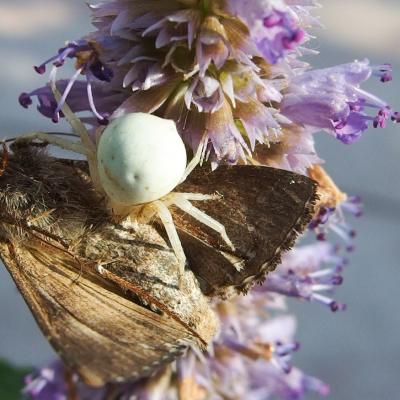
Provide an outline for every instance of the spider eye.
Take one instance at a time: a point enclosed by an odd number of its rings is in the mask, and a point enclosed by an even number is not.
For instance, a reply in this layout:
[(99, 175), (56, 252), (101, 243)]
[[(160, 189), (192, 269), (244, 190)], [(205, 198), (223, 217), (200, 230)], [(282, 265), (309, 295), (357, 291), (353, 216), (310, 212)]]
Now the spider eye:
[(113, 120), (104, 131), (99, 141), (97, 152), (99, 178), (106, 193), (114, 202), (124, 205), (132, 205), (146, 203), (159, 199), (173, 190), (178, 184), (184, 174), (187, 160), (185, 147), (173, 121), (160, 118), (151, 114), (139, 113), (131, 113)]

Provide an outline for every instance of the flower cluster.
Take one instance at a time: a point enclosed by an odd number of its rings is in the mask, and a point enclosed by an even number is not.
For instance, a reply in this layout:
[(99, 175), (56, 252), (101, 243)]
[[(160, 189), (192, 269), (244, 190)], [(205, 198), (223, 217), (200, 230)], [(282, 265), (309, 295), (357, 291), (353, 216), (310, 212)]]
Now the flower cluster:
[[(192, 351), (152, 377), (124, 385), (110, 385), (100, 390), (89, 389), (74, 375), (68, 375), (60, 363), (43, 368), (28, 378), (24, 393), (32, 399), (105, 398), (175, 400), (179, 398), (198, 400), (240, 399), (263, 400), (271, 398), (300, 399), (309, 391), (325, 395), (330, 391), (325, 384), (291, 366), (290, 357), (300, 346), (294, 341), (295, 319), (286, 312), (285, 297), (291, 297), (326, 305), (332, 311), (345, 310), (345, 305), (330, 297), (335, 288), (343, 282), (342, 273), (347, 262), (339, 253), (339, 247), (327, 243), (328, 232), (335, 232), (344, 240), (347, 250), (352, 250), (354, 233), (345, 221), (344, 211), (359, 216), (362, 212), (359, 198), (344, 196), (316, 166), (322, 163), (315, 150), (314, 134), (322, 130), (346, 144), (354, 143), (369, 126), (383, 128), (388, 121), (400, 122), (400, 113), (393, 111), (389, 104), (360, 87), (372, 76), (388, 83), (392, 78), (390, 64), (374, 65), (365, 60), (324, 69), (313, 69), (301, 59), (302, 55), (316, 53), (306, 47), (311, 37), (307, 30), (320, 24), (311, 13), (317, 5), (315, 0), (107, 0), (90, 7), (95, 31), (80, 40), (68, 43), (47, 61), (34, 68), (41, 75), (51, 65), (50, 80), (63, 95), (55, 99), (50, 84), (19, 96), (20, 104), (27, 109), (37, 99), (39, 112), (56, 122), (63, 117), (62, 108), (66, 102), (75, 114), (89, 111), (93, 117), (82, 120), (94, 129), (126, 113), (143, 112), (174, 120), (187, 147), (194, 153), (198, 152), (216, 168), (222, 163), (249, 163), (285, 169), (316, 178), (322, 191), (319, 211), (310, 225), (318, 240), (316, 244), (296, 248), (285, 256), (281, 266), (245, 297), (235, 298), (230, 303), (215, 303), (222, 328), (208, 356)], [(56, 73), (71, 58), (76, 63), (76, 71), (70, 79), (57, 80)]]
[[(294, 170), (303, 170), (309, 166), (309, 156), (316, 160), (311, 135), (318, 130), (324, 130), (346, 143), (353, 143), (371, 123), (374, 127), (383, 127), (388, 119), (399, 122), (400, 118), (386, 102), (361, 89), (360, 85), (372, 76), (378, 76), (383, 83), (391, 80), (391, 65), (372, 66), (367, 60), (315, 71), (299, 59), (299, 55), (310, 52), (305, 46), (310, 37), (306, 29), (319, 23), (310, 13), (316, 4), (313, 0), (258, 0), (250, 1), (228, 0), (178, 0), (172, 1), (114, 0), (91, 6), (96, 31), (81, 40), (69, 43), (54, 56), (34, 69), (41, 74), (45, 72), (47, 64), (52, 64), (51, 80), (56, 81), (56, 72), (69, 58), (76, 61), (76, 72), (70, 80), (58, 82), (58, 86), (63, 95), (59, 101), (55, 100), (49, 86), (20, 95), (20, 103), (27, 108), (36, 96), (39, 102), (39, 111), (58, 122), (63, 104), (66, 100), (74, 112), (91, 111), (96, 119), (90, 121), (95, 125), (129, 112), (147, 112), (175, 120), (186, 144), (195, 152), (202, 146), (204, 157), (208, 157), (214, 164), (245, 162), (257, 156), (256, 148), (280, 148), (280, 156), (262, 157), (262, 164), (291, 168), (292, 151), (303, 154), (300, 161), (298, 157)], [(77, 79), (82, 75), (86, 76), (86, 82)], [(296, 144), (287, 146), (288, 141)]]

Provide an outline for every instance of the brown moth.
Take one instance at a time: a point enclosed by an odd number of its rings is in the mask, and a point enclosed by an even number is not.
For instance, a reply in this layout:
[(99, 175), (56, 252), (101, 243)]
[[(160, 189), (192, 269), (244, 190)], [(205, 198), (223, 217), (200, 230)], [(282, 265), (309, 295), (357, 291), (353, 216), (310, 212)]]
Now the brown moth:
[(204, 294), (226, 297), (237, 292), (246, 292), (254, 283), (264, 280), (267, 273), (272, 271), (280, 263), (281, 253), (291, 248), (299, 234), (303, 232), (314, 215), (317, 198), (317, 183), (305, 176), (278, 169), (259, 166), (222, 166), (212, 172), (206, 167), (195, 169), (185, 182), (176, 189), (182, 192), (197, 192), (207, 194), (217, 192), (221, 195), (219, 199), (199, 204), (203, 211), (224, 225), (228, 236), (236, 248), (234, 253), (224, 244), (213, 230), (195, 224), (189, 215), (177, 211), (173, 217), (176, 225), (191, 268), (200, 282)]
[(80, 374), (84, 381), (93, 386), (101, 386), (108, 382), (117, 382), (151, 374), (157, 368), (173, 360), (189, 346), (196, 346), (204, 350), (217, 332), (218, 324), (215, 315), (192, 273), (187, 271), (178, 287), (179, 266), (173, 252), (152, 226), (139, 226), (134, 231), (110, 223), (101, 198), (94, 192), (87, 174), (71, 163), (48, 157), (41, 151), (29, 146), (22, 146), (10, 156), (3, 150), (0, 183), (0, 256), (31, 310), (44, 334), (69, 367)]
[(188, 345), (197, 345), (204, 349), (217, 331), (216, 317), (199, 288), (206, 294), (226, 297), (233, 293), (245, 291), (254, 283), (263, 279), (279, 263), (281, 252), (289, 248), (312, 217), (316, 200), (316, 183), (311, 179), (288, 172), (270, 168), (249, 166), (220, 167), (212, 173), (208, 168), (197, 168), (176, 191), (220, 195), (219, 199), (199, 203), (199, 207), (224, 225), (236, 249), (233, 253), (214, 231), (193, 221), (188, 215), (174, 211), (174, 219), (190, 266), (198, 281), (189, 270), (185, 272), (183, 287), (178, 285), (179, 267), (174, 254), (159, 234), (166, 235), (160, 226), (158, 232), (147, 224), (130, 230), (110, 223), (103, 200), (93, 191), (85, 162), (56, 160), (30, 146), (21, 144), (9, 158), (3, 151), (3, 175), (0, 180), (0, 254), (45, 334), (67, 364), (79, 373), (88, 384), (100, 385), (106, 382), (124, 380), (152, 372), (156, 367), (172, 360)]

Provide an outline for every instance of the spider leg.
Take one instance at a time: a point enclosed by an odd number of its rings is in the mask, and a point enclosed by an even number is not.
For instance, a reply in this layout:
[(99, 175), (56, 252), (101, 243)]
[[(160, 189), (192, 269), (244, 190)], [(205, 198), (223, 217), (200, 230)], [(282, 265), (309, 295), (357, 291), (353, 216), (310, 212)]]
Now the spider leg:
[(183, 250), (182, 246), (173, 221), (172, 216), (167, 206), (161, 201), (157, 200), (152, 203), (152, 205), (157, 211), (157, 213), (161, 220), (164, 226), (169, 239), (170, 243), (179, 262), (181, 269), (180, 276), (183, 276), (185, 266), (186, 262), (186, 257)]
[[(90, 137), (88, 132), (86, 128), (79, 118), (75, 115), (66, 102), (62, 105), (61, 110), (74, 131), (76, 133), (80, 136), (82, 143), (89, 149), (95, 152), (95, 146)], [(50, 83), (52, 91), (58, 103), (60, 101), (62, 96), (56, 86), (55, 75), (56, 71), (56, 67), (51, 71), (50, 78)]]
[(85, 146), (80, 142), (76, 142), (69, 140), (63, 139), (57, 136), (43, 132), (32, 132), (18, 137), (15, 142), (24, 141), (31, 141), (37, 139), (59, 147), (63, 149), (87, 156), (88, 156), (88, 152)]
[[(190, 201), (201, 201), (214, 200), (218, 199), (222, 196), (218, 194), (206, 195), (208, 194), (194, 193), (173, 192), (172, 194), (176, 196), (176, 195)], [(172, 200), (171, 203), (172, 204), (175, 197), (171, 197)]]
[(180, 183), (184, 182), (191, 172), (195, 169), (197, 165), (202, 164), (202, 161), (204, 157), (204, 149), (206, 145), (206, 139), (203, 139), (200, 143), (195, 154), (194, 155), (192, 159), (189, 163), (186, 168), (183, 176), (180, 182)]
[[(85, 154), (87, 157), (90, 173), (93, 183), (95, 187), (98, 192), (102, 193), (104, 192), (102, 187), (98, 173), (97, 166), (97, 162), (96, 145), (91, 139), (87, 130), (85, 126), (82, 122), (73, 112), (65, 101), (61, 108), (61, 110), (75, 133), (79, 135), (82, 145), (86, 150)], [(58, 103), (61, 99), (62, 95), (57, 88), (56, 83), (55, 76), (57, 68), (56, 67), (51, 71), (50, 78), (50, 83), (52, 91)]]
[[(177, 194), (174, 200), (174, 204), (182, 210), (190, 215), (202, 223), (214, 230), (218, 232), (229, 247), (235, 252), (235, 248), (233, 244), (230, 240), (227, 234), (224, 226), (213, 218), (197, 208), (191, 204), (189, 200), (184, 195)], [(200, 195), (203, 196), (208, 196), (206, 195)]]

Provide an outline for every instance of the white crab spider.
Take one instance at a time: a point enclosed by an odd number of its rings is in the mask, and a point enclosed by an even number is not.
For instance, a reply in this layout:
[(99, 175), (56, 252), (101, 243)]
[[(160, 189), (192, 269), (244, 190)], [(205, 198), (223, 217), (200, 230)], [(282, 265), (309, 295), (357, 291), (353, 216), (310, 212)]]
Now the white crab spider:
[[(201, 160), (201, 146), (190, 163), (186, 166), (186, 149), (173, 121), (160, 118), (150, 114), (138, 113), (127, 114), (112, 121), (98, 138), (97, 147), (90, 138), (85, 126), (72, 112), (66, 104), (62, 110), (68, 121), (81, 140), (74, 142), (41, 132), (25, 135), (17, 139), (38, 139), (68, 150), (85, 155), (88, 161), (91, 176), (96, 189), (106, 194), (113, 214), (119, 222), (149, 223), (155, 216), (159, 217), (164, 226), (173, 250), (180, 263), (182, 274), (186, 263), (186, 258), (170, 212), (169, 207), (174, 205), (217, 232), (234, 252), (235, 248), (230, 240), (223, 225), (191, 204), (190, 201), (202, 201), (215, 199), (217, 195), (172, 192), (174, 188), (185, 179)], [(54, 95), (59, 96), (57, 90), (53, 87)]]

